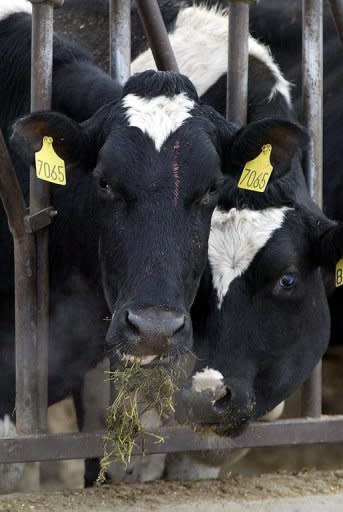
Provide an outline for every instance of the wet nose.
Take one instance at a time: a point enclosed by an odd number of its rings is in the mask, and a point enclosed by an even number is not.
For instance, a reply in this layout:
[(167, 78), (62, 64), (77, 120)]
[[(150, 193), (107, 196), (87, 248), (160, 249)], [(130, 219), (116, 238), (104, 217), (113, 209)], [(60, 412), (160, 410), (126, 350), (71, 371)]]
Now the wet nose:
[(170, 311), (156, 312), (152, 311), (148, 312), (141, 312), (130, 309), (127, 310), (126, 319), (128, 328), (135, 332), (142, 338), (144, 338), (158, 334), (159, 337), (163, 338), (167, 341), (172, 339), (176, 334), (182, 330), (185, 325), (185, 314), (175, 311)]
[(107, 337), (107, 343), (115, 347), (119, 340), (121, 352), (138, 356), (145, 355), (150, 355), (161, 356), (171, 353), (181, 346), (189, 347), (192, 342), (192, 331), (190, 317), (186, 311), (181, 309), (163, 308), (127, 308), (118, 315), (113, 318)]

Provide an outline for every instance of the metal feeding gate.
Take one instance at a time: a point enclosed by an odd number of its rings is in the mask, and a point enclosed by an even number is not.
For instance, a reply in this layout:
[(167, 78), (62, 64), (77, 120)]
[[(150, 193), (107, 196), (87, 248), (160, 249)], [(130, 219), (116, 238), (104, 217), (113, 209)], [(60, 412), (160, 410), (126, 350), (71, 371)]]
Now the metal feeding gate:
[[(15, 262), (16, 402), (16, 422), (18, 438), (0, 438), (0, 463), (21, 462), (101, 457), (103, 453), (103, 433), (46, 434), (47, 424), (47, 394), (48, 306), (49, 302), (48, 273), (48, 226), (56, 213), (49, 205), (49, 185), (36, 179), (32, 169), (30, 177), (30, 208), (28, 213), (9, 157), (2, 138), (0, 138), (0, 192), (14, 240)], [(254, 422), (240, 437), (233, 439), (212, 435), (200, 436), (187, 427), (160, 428), (159, 432), (165, 439), (164, 444), (158, 444), (151, 438), (145, 440), (145, 453), (161, 453), (182, 451), (333, 442), (343, 441), (343, 415), (321, 417), (321, 365), (319, 363), (302, 389), (302, 418), (282, 420), (264, 424)], [(307, 181), (313, 198), (321, 207), (322, 201), (322, 81), (323, 69), (322, 29), (323, 0), (303, 0), (303, 101), (304, 123), (308, 126), (311, 140), (305, 161)], [(256, 0), (227, 0), (230, 8), (229, 25), (228, 119), (240, 125), (245, 123), (247, 108), (249, 9)], [(32, 29), (31, 110), (49, 109), (51, 101), (53, 20), (53, 8), (63, 4), (63, 0), (31, 0), (33, 7)], [(129, 76), (130, 66), (130, 2), (126, 0), (110, 0), (110, 74), (123, 84)], [(157, 0), (135, 0), (158, 68), (178, 70), (158, 5)], [(343, 0), (330, 0), (331, 7), (339, 33), (343, 40)], [(139, 440), (133, 454), (142, 453)]]

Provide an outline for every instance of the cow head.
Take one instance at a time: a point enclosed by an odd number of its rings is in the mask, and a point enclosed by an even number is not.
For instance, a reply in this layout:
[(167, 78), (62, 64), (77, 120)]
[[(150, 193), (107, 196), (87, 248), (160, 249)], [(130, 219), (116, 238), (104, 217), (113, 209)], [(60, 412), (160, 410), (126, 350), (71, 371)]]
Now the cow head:
[[(149, 71), (133, 76), (127, 83), (120, 102), (105, 105), (88, 120), (79, 124), (59, 113), (35, 113), (20, 119), (16, 122), (12, 139), (15, 148), (32, 163), (35, 152), (41, 148), (43, 135), (52, 136), (55, 151), (66, 163), (69, 176), (75, 174), (90, 183), (87, 198), (93, 205), (94, 227), (97, 231), (97, 251), (93, 257), (99, 259), (104, 293), (113, 317), (107, 335), (108, 342), (120, 355), (124, 353), (145, 358), (144, 363), (156, 356), (180, 353), (192, 344), (192, 331), (189, 311), (206, 264), (208, 238), (212, 213), (218, 199), (218, 190), (223, 180), (222, 167), (221, 126), (217, 126), (217, 117), (200, 104), (194, 87), (187, 78), (175, 73)], [(70, 186), (74, 186), (73, 200), (77, 201), (78, 184), (70, 178)], [(235, 129), (227, 124), (227, 143), (231, 140)]]
[[(230, 181), (224, 188), (213, 216), (209, 242), (208, 266), (201, 283), (193, 312), (193, 326), (195, 334), (195, 349), (198, 359), (192, 381), (183, 394), (186, 412), (190, 420), (196, 423), (212, 423), (215, 432), (225, 435), (238, 435), (250, 420), (261, 417), (294, 392), (304, 381), (323, 354), (329, 341), (330, 319), (323, 276), (331, 273), (332, 280), (336, 263), (343, 254), (343, 228), (330, 221), (316, 208), (307, 195), (300, 165), (299, 152), (306, 142), (306, 135), (301, 128), (288, 122), (267, 120), (249, 126), (238, 133), (232, 146), (230, 157)], [(261, 193), (238, 188), (237, 184), (246, 161), (256, 158), (264, 144), (272, 145), (271, 160), (273, 171), (265, 192)]]

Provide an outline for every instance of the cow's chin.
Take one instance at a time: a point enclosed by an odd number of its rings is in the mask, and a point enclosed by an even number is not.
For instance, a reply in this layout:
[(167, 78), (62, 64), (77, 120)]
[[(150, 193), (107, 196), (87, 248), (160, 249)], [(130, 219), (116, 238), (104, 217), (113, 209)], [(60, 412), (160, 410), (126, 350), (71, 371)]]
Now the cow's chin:
[[(200, 402), (193, 407), (192, 410), (185, 413), (190, 424), (195, 431), (205, 433), (214, 433), (219, 436), (224, 437), (230, 437), (234, 438), (240, 436), (247, 428), (252, 421), (265, 422), (272, 422), (279, 419), (282, 415), (284, 410), (284, 402), (280, 403), (267, 413), (262, 416), (256, 416), (256, 411), (253, 410), (253, 407), (249, 406), (244, 410), (237, 411), (230, 407), (221, 414), (220, 418), (213, 416), (212, 409), (206, 408), (206, 402), (202, 410), (202, 414), (197, 416), (197, 410), (200, 410), (201, 406)], [(206, 410), (210, 411), (206, 422)]]
[(195, 423), (194, 420), (190, 421), (191, 428), (196, 432), (203, 434), (215, 434), (221, 437), (237, 437), (241, 435), (246, 430), (252, 419), (245, 416), (240, 418), (235, 418), (235, 421), (231, 418), (228, 420), (221, 418), (221, 421), (215, 422), (214, 423), (212, 419), (209, 423), (204, 422), (204, 420), (200, 423)]
[(229, 423), (225, 422), (218, 423), (216, 424), (210, 425), (212, 431), (217, 435), (223, 437), (230, 437), (234, 438), (239, 436), (245, 431), (252, 420), (252, 418), (243, 417), (239, 419), (239, 418), (234, 421), (231, 419)]
[(230, 404), (223, 409), (218, 409), (215, 404), (224, 392), (218, 389), (206, 389), (200, 392), (195, 392), (190, 388), (184, 388), (176, 404), (176, 420), (180, 423), (190, 425), (196, 432), (212, 432), (220, 436), (232, 437), (236, 437), (242, 434), (250, 422), (253, 418), (253, 406), (250, 402), (246, 407), (237, 408)]

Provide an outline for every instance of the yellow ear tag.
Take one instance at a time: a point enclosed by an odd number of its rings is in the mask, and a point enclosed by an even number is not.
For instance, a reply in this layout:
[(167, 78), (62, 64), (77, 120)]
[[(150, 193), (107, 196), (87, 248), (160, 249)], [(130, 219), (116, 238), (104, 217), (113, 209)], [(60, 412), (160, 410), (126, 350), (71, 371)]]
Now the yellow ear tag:
[(60, 185), (66, 185), (66, 178), (65, 163), (56, 153), (53, 147), (53, 138), (48, 136), (43, 136), (43, 143), (41, 149), (35, 153), (35, 157), (36, 175), (39, 179)]
[(273, 168), (270, 162), (270, 157), (272, 149), (271, 144), (262, 145), (262, 151), (256, 158), (246, 163), (238, 183), (238, 188), (244, 189), (257, 192), (264, 192), (270, 178)]
[(341, 258), (336, 265), (335, 280), (336, 287), (342, 286), (343, 284), (343, 258)]

